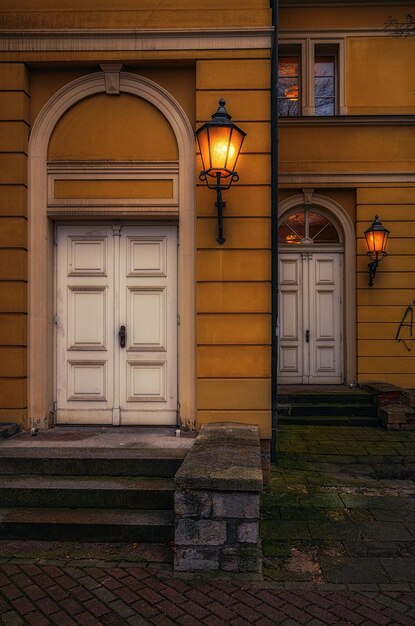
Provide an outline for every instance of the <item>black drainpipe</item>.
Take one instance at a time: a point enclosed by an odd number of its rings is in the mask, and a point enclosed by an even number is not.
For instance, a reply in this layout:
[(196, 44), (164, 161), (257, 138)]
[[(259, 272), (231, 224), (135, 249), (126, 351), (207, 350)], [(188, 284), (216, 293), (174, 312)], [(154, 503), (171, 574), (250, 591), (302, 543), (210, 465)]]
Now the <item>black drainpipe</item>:
[(271, 62), (271, 234), (271, 243), (272, 247), (271, 258), (272, 267), (271, 272), (272, 304), (272, 323), (271, 378), (272, 400), (272, 428), (271, 451), (271, 462), (276, 464), (277, 424), (277, 400), (278, 390), (277, 385), (278, 363), (278, 260), (278, 110), (277, 87), (278, 65), (278, 0), (270, 0), (272, 12), (272, 21), (274, 28), (274, 32)]

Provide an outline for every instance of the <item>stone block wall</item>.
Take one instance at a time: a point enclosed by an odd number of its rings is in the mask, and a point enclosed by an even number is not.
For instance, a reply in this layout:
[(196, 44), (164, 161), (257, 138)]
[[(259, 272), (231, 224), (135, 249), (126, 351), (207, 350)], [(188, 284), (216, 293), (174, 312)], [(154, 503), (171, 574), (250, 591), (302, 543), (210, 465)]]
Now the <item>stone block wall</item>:
[(410, 394), (407, 390), (387, 382), (379, 381), (362, 382), (360, 386), (374, 395), (379, 417), (380, 417), (383, 427), (388, 430), (415, 430), (415, 411), (410, 405)]
[(175, 509), (176, 520), (175, 539), (175, 574), (199, 574), (240, 575), (251, 578), (261, 577), (262, 565), (259, 531), (260, 501), (259, 493), (262, 488), (262, 480), (259, 432), (257, 427), (234, 424), (211, 424), (202, 426), (201, 433), (176, 476)]

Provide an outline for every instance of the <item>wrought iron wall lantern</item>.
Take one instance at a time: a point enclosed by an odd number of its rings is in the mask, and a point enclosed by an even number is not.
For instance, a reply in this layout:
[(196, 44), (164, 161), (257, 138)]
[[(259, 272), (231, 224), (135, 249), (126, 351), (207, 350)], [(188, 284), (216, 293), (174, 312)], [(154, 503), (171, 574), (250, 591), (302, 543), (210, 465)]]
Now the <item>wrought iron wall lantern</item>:
[(383, 226), (377, 214), (372, 224), (364, 233), (368, 250), (367, 255), (371, 258), (371, 263), (368, 264), (369, 270), (369, 286), (373, 286), (374, 280), (379, 263), (387, 254), (386, 249), (390, 231)]
[(207, 183), (208, 188), (216, 190), (217, 198), (215, 205), (217, 209), (218, 219), (218, 233), (217, 242), (222, 245), (225, 241), (223, 234), (223, 209), (227, 206), (222, 197), (222, 191), (230, 188), (232, 182), (238, 181), (239, 177), (236, 171), (236, 165), (246, 133), (236, 126), (232, 121), (225, 107), (225, 101), (222, 97), (219, 101), (219, 108), (212, 116), (211, 120), (199, 128), (195, 133), (202, 160), (203, 169), (198, 177)]

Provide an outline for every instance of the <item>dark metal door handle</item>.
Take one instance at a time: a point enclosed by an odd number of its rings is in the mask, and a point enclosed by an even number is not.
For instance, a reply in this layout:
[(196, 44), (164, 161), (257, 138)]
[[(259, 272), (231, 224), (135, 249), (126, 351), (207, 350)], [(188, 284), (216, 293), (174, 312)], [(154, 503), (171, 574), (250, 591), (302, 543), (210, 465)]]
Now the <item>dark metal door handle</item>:
[(120, 346), (122, 348), (124, 348), (126, 344), (126, 328), (123, 324), (120, 328), (119, 332)]
[(310, 331), (308, 330), (306, 330), (305, 337), (307, 344), (310, 340)]

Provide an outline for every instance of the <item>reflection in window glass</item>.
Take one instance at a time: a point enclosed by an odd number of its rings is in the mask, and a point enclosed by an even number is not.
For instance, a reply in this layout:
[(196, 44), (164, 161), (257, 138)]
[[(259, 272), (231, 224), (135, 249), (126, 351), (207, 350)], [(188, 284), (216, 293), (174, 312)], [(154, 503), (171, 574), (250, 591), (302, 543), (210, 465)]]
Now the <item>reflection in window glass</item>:
[(316, 56), (315, 59), (314, 86), (315, 108), (315, 115), (335, 115), (335, 58), (331, 56)]
[(305, 216), (304, 211), (302, 211), (291, 215), (282, 223), (279, 229), (279, 242), (286, 244), (300, 244), (305, 236)]
[(300, 88), (299, 61), (299, 57), (280, 57), (278, 65), (278, 108), (280, 116), (296, 116), (300, 115), (300, 105), (301, 99)]

